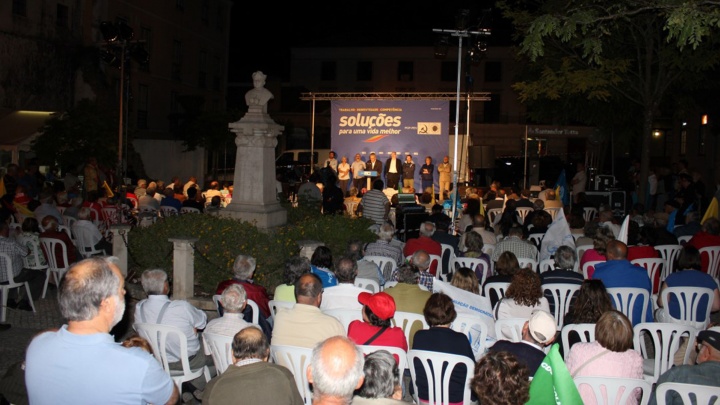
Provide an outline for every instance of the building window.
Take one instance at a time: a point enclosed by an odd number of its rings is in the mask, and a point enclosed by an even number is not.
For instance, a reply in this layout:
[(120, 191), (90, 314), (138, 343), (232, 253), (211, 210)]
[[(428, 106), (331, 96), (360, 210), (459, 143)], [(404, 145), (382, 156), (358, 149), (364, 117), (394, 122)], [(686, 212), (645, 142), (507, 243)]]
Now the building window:
[(457, 82), (457, 72), (458, 66), (457, 62), (449, 61), (443, 61), (441, 65), (441, 81), (446, 82)]
[(56, 26), (63, 28), (69, 28), (69, 9), (67, 5), (57, 4), (56, 11)]
[(414, 80), (413, 73), (414, 75), (414, 63), (411, 61), (399, 61), (398, 64), (398, 73), (397, 80), (401, 82), (409, 82)]
[(336, 62), (332, 61), (323, 61), (321, 64), (321, 71), (320, 73), (322, 81), (335, 81), (337, 73), (337, 66)]
[(373, 76), (372, 73), (373, 64), (369, 61), (361, 61), (357, 63), (356, 81), (372, 81)]
[(199, 64), (198, 71), (199, 69), (198, 80), (198, 88), (205, 89), (207, 84), (206, 83), (207, 71), (206, 73), (207, 57), (207, 52), (202, 50), (199, 54)]
[(27, 1), (25, 0), (13, 0), (12, 5), (12, 12), (14, 15), (26, 17), (27, 15)]
[(203, 0), (201, 6), (201, 20), (204, 25), (207, 26), (209, 25), (209, 15), (210, 9), (209, 0)]
[(182, 50), (182, 45), (180, 41), (174, 40), (173, 43), (172, 69), (171, 76), (173, 80), (180, 81), (181, 79)]
[(176, 9), (180, 11), (184, 11), (185, 0), (176, 0)]
[(137, 125), (138, 129), (148, 129), (148, 109), (149, 89), (147, 85), (140, 84), (138, 87), (137, 108)]
[(496, 123), (500, 122), (500, 96), (497, 94), (491, 94), (490, 96), (491, 100), (483, 102), (483, 121), (486, 123)]
[(485, 63), (485, 79), (484, 77), (485, 82), (502, 82), (502, 66), (501, 62), (491, 62), (489, 61)]

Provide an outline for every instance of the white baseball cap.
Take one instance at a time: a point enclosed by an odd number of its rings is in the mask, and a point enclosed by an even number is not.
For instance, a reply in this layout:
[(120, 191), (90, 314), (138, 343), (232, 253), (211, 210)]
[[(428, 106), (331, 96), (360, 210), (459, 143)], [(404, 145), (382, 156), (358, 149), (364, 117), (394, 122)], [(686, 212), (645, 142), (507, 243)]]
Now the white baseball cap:
[(555, 337), (557, 330), (554, 317), (546, 311), (542, 310), (535, 310), (529, 319), (529, 332), (536, 341), (542, 344), (548, 343)]

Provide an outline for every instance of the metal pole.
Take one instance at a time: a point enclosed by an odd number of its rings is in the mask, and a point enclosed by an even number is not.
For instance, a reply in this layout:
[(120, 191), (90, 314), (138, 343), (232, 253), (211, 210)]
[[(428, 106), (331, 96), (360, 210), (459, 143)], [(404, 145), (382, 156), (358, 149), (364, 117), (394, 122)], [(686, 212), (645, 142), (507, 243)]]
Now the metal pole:
[[(465, 174), (463, 178), (466, 183), (469, 178), (469, 169), (468, 152), (470, 140), (470, 116), (471, 98), (470, 93), (468, 90), (467, 97), (466, 135), (465, 143), (464, 141), (462, 149), (463, 157), (462, 164)], [(469, 64), (468, 67), (469, 70)]]
[(124, 114), (124, 100), (125, 64), (125, 44), (123, 41), (121, 48), (121, 59), (120, 76), (119, 117), (118, 140), (118, 167), (119, 181), (123, 183), (122, 157), (123, 159), (123, 136)]
[(315, 125), (315, 107), (316, 109), (315, 100), (315, 96), (311, 94), (312, 98), (312, 109), (311, 132), (311, 144), (310, 167), (310, 173), (312, 174), (314, 171), (314, 147)]
[[(458, 149), (459, 125), (460, 101), (461, 78), (462, 66), (462, 42), (463, 36), (459, 34), (458, 37), (458, 64), (457, 75), (456, 98), (455, 130), (453, 166), (453, 193), (457, 193), (457, 184), (458, 174), (457, 167), (458, 155), (457, 157)], [(452, 207), (452, 224), (455, 224), (457, 204), (451, 197)], [(452, 232), (455, 234), (456, 230)]]
[(526, 189), (528, 188), (527, 183), (527, 177), (528, 155), (528, 128), (526, 124), (525, 129), (525, 136), (524, 167), (524, 173), (523, 188)]

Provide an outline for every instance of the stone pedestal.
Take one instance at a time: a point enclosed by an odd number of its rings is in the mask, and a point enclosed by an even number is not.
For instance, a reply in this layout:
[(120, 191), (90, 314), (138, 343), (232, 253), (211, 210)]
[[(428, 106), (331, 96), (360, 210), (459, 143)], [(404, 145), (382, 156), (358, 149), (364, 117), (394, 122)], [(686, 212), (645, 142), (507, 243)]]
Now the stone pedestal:
[(193, 244), (199, 239), (190, 237), (168, 238), (168, 240), (173, 243), (173, 299), (179, 300), (182, 299), (191, 299), (194, 295), (194, 253)]
[(237, 151), (236, 155), (234, 179), (234, 193), (232, 201), (225, 209), (221, 211), (220, 215), (234, 218), (253, 223), (259, 228), (266, 229), (284, 225), (287, 221), (287, 212), (280, 204), (277, 198), (275, 167), (275, 147), (277, 143), (277, 136), (283, 131), (284, 127), (277, 124), (262, 110), (262, 106), (250, 106), (247, 114), (237, 122), (229, 124), (230, 130), (236, 134)]

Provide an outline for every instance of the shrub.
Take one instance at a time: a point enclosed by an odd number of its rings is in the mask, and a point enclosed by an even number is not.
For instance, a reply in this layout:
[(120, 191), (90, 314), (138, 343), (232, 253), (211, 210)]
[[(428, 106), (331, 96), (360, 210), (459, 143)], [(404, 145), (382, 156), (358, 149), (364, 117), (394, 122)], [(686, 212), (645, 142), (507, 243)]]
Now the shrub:
[(203, 291), (213, 295), (217, 283), (231, 277), (234, 258), (241, 253), (256, 257), (257, 267), (254, 277), (255, 282), (265, 286), (271, 294), (277, 285), (282, 283), (283, 266), (286, 259), (299, 253), (298, 240), (316, 240), (322, 242), (331, 249), (334, 257), (340, 257), (344, 252), (349, 239), (359, 239), (367, 242), (375, 240), (375, 236), (368, 228), (372, 222), (362, 218), (353, 219), (345, 216), (325, 216), (316, 211), (300, 207), (288, 209), (288, 224), (264, 233), (252, 224), (233, 219), (201, 214), (188, 214), (161, 219), (151, 226), (133, 228), (128, 235), (129, 265), (136, 272), (151, 268), (162, 268), (172, 275), (173, 244), (167, 239), (181, 237), (190, 237), (199, 239), (194, 243), (195, 253), (195, 281)]

